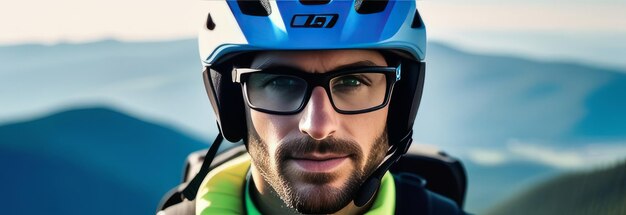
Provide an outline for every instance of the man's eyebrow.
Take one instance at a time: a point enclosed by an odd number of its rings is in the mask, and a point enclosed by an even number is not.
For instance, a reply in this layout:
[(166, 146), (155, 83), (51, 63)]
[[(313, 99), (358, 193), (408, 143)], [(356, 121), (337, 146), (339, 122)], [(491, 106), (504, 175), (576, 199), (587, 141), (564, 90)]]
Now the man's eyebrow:
[[(357, 67), (376, 66), (380, 66), (369, 60), (364, 60), (362, 61), (358, 61), (353, 63), (342, 65), (336, 67), (329, 71), (334, 71), (348, 68)], [(279, 62), (280, 63), (275, 63), (263, 64), (258, 67), (258, 69), (263, 69), (275, 67), (290, 67), (295, 69), (299, 69), (297, 67)]]
[(261, 69), (274, 68), (278, 67), (281, 68), (285, 67), (295, 69), (299, 69), (299, 68), (293, 65), (287, 64), (288, 63), (284, 63), (278, 62), (280, 63), (273, 63), (263, 64), (256, 67), (255, 69)]
[[(369, 60), (361, 60), (363, 61), (359, 61), (352, 63), (346, 64), (338, 66), (328, 71), (334, 71), (342, 69), (357, 67), (376, 66), (381, 66)], [(274, 63), (270, 63), (264, 62), (264, 63), (260, 65), (256, 68), (254, 69), (263, 69), (279, 67), (287, 67), (295, 69), (299, 69), (299, 68), (293, 65), (285, 63), (280, 62)]]
[(333, 69), (333, 71), (349, 68), (358, 67), (376, 66), (380, 66), (369, 60), (362, 60), (364, 61), (359, 61), (352, 63), (338, 66)]

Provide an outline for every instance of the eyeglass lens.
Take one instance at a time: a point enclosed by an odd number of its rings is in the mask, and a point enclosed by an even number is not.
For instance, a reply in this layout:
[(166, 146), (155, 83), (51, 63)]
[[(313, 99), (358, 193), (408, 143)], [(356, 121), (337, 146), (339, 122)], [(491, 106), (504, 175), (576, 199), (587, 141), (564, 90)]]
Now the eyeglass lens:
[[(247, 91), (248, 100), (254, 107), (281, 112), (289, 112), (297, 110), (304, 101), (307, 93), (308, 83), (301, 78), (293, 75), (273, 74), (258, 72), (250, 74), (248, 80), (244, 85)], [(384, 103), (387, 87), (387, 82), (385, 74), (379, 73), (352, 73), (335, 77), (330, 80), (328, 88), (330, 89), (331, 100), (337, 109), (345, 111), (356, 111), (363, 110), (378, 106)]]

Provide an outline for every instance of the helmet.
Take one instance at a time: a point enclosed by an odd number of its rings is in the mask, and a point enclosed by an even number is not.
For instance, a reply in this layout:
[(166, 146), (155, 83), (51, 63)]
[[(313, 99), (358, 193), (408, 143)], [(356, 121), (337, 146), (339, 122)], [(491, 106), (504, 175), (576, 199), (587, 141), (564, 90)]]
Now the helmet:
[(388, 1), (384, 0), (295, 0), (283, 1), (261, 0), (228, 0), (226, 1), (205, 1), (206, 16), (199, 34), (199, 49), (202, 63), (205, 68), (204, 77), (206, 89), (217, 118), (218, 126), (223, 137), (232, 142), (244, 140), (247, 135), (244, 104), (240, 86), (232, 82), (231, 72), (232, 66), (246, 61), (246, 56), (259, 51), (280, 50), (372, 49), (384, 51), (401, 63), (401, 80), (394, 87), (389, 109), (387, 124), (391, 157), (380, 166), (379, 173), (375, 173), (371, 176), (379, 179), (366, 181), (364, 191), (374, 193), (382, 176), (396, 159), (405, 153), (411, 141), (412, 127), (422, 94), (424, 71), (424, 60), (426, 48), (426, 33), (424, 24), (416, 8), (415, 0)]
[(269, 0), (239, 0), (237, 1), (208, 1), (206, 6), (207, 12), (206, 26), (201, 29), (199, 35), (199, 45), (201, 60), (205, 66), (213, 64), (225, 55), (257, 50), (359, 49), (383, 49), (400, 50), (409, 54), (413, 59), (424, 60), (426, 45), (426, 32), (422, 21), (416, 9), (414, 1), (357, 0), (353, 1), (347, 0), (320, 1), (300, 0), (273, 1)]

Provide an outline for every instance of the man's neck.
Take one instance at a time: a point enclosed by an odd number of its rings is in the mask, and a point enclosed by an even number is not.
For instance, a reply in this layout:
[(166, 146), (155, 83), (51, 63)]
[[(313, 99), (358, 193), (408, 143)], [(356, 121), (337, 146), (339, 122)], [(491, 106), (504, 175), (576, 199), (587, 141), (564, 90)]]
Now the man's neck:
[[(251, 170), (252, 172), (252, 181), (250, 181), (250, 190), (245, 192), (250, 192), (252, 200), (259, 211), (263, 214), (300, 214), (295, 209), (288, 207), (271, 186), (264, 180), (262, 176), (252, 164)], [(371, 206), (374, 201), (371, 201), (363, 207), (358, 207), (352, 202), (351, 202), (343, 208), (335, 213), (334, 214), (346, 215), (353, 214), (364, 214)]]

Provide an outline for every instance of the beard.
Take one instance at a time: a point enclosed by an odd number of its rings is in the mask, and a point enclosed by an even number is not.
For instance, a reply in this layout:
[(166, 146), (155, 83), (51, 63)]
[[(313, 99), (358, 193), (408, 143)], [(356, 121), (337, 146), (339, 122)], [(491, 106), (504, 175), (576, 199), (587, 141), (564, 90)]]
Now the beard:
[[(353, 140), (331, 138), (322, 140), (316, 140), (307, 136), (297, 139), (283, 141), (279, 142), (274, 158), (269, 152), (267, 144), (258, 135), (254, 129), (249, 129), (248, 147), (252, 160), (264, 179), (271, 187), (286, 206), (304, 214), (327, 214), (339, 211), (350, 203), (362, 184), (384, 159), (388, 148), (388, 139), (386, 129), (374, 140), (369, 156), (365, 156), (360, 146)], [(300, 155), (312, 152), (325, 153), (347, 154), (353, 167), (347, 179), (338, 187), (331, 186), (330, 183), (338, 179), (341, 173), (312, 173), (297, 171), (287, 167), (287, 161), (295, 155)], [(306, 184), (306, 186), (298, 186), (297, 183)]]

